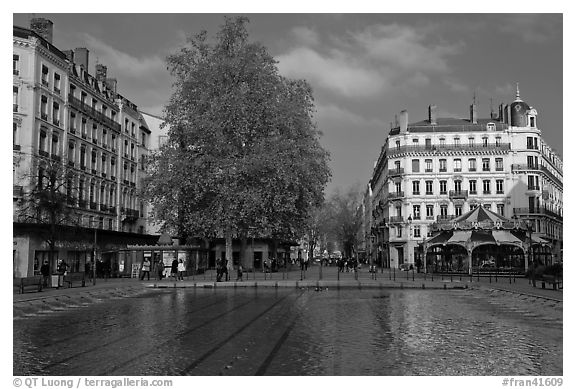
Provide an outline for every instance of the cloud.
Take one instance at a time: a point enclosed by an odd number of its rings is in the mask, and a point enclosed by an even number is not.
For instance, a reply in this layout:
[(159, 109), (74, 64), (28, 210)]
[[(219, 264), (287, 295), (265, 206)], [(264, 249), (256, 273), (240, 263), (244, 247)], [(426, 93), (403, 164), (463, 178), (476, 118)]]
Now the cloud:
[(456, 93), (470, 93), (471, 90), (469, 86), (464, 84), (453, 78), (448, 77), (443, 79), (444, 84), (452, 91)]
[(316, 118), (321, 123), (331, 122), (332, 123), (338, 123), (340, 127), (350, 128), (351, 127), (367, 127), (380, 128), (386, 126), (386, 123), (380, 119), (374, 118), (366, 118), (365, 116), (359, 115), (351, 111), (338, 106), (334, 104), (317, 104), (317, 113)]
[(506, 22), (499, 25), (500, 31), (518, 36), (527, 43), (533, 43), (538, 44), (545, 43), (553, 39), (561, 39), (562, 29), (562, 14), (518, 14), (516, 15), (506, 15)]
[(290, 33), (296, 40), (296, 42), (306, 46), (312, 46), (317, 45), (320, 41), (318, 33), (314, 30), (310, 28), (303, 26), (297, 26), (292, 29)]
[(416, 28), (394, 24), (387, 25), (379, 24), (369, 26), (359, 31), (350, 31), (340, 35), (333, 35), (321, 43), (320, 38), (313, 30), (303, 27), (292, 30), (292, 34), (296, 40), (296, 46), (277, 57), (281, 73), (289, 77), (308, 79), (314, 86), (335, 92), (344, 97), (351, 98), (361, 97), (365, 98), (378, 96), (384, 92), (392, 93), (401, 92), (406, 93), (429, 85), (432, 77), (441, 74), (450, 74), (450, 68), (448, 64), (449, 57), (459, 52), (462, 44), (432, 43), (434, 28)]

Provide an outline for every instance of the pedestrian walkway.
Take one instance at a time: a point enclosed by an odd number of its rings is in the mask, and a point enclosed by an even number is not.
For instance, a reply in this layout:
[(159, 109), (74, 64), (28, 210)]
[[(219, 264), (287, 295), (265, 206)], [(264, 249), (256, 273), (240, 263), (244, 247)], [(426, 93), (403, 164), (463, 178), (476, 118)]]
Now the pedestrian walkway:
[(533, 287), (527, 278), (495, 277), (444, 276), (437, 274), (426, 274), (409, 271), (399, 271), (395, 269), (379, 269), (377, 273), (370, 273), (365, 267), (357, 272), (345, 272), (339, 273), (336, 267), (328, 267), (312, 266), (305, 272), (295, 266), (291, 269), (270, 273), (260, 271), (244, 273), (242, 281), (235, 281), (237, 277), (231, 277), (228, 281), (216, 282), (216, 270), (210, 270), (203, 274), (184, 277), (184, 281), (176, 281), (172, 278), (159, 281), (152, 279), (142, 281), (138, 279), (117, 278), (113, 279), (97, 279), (96, 285), (87, 282), (85, 287), (61, 288), (46, 288), (41, 292), (33, 292), (13, 295), (13, 302), (34, 300), (54, 296), (74, 295), (89, 291), (101, 291), (106, 289), (139, 288), (231, 288), (262, 287), (344, 289), (350, 288), (369, 289), (389, 288), (446, 289), (471, 289), (478, 288), (499, 290), (558, 301), (563, 301), (563, 291)]

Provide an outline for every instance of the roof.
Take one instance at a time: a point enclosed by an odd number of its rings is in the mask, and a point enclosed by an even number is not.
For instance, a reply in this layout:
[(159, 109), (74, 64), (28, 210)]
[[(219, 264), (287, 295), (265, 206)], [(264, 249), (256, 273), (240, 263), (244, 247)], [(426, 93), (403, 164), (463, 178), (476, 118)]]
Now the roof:
[[(486, 118), (479, 118), (475, 124), (468, 119), (464, 118), (438, 118), (433, 126), (428, 119), (417, 122), (408, 124), (407, 131), (411, 133), (428, 132), (444, 133), (447, 132), (471, 132), (475, 131), (482, 132), (487, 132), (487, 123), (494, 123), (496, 131), (502, 131), (508, 128), (508, 124), (500, 122), (496, 119)], [(400, 133), (400, 127), (397, 127), (390, 130), (390, 135), (396, 135)]]

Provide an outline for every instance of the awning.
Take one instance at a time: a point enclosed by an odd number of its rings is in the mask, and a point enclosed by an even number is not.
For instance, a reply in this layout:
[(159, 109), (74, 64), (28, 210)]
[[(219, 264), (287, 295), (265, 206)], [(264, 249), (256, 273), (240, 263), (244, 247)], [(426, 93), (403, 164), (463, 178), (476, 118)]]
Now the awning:
[(445, 244), (450, 237), (451, 237), (452, 233), (447, 231), (441, 231), (441, 232), (425, 241), (424, 244), (430, 246), (430, 245), (439, 244)]
[(465, 244), (470, 240), (472, 233), (472, 231), (455, 231), (451, 238), (445, 243), (450, 244), (450, 243), (454, 244)]
[(532, 245), (537, 244), (545, 245), (549, 245), (550, 247), (550, 242), (538, 236), (534, 236), (533, 234), (532, 239)]
[(520, 244), (523, 242), (507, 230), (495, 230), (492, 232), (493, 236), (498, 244)]

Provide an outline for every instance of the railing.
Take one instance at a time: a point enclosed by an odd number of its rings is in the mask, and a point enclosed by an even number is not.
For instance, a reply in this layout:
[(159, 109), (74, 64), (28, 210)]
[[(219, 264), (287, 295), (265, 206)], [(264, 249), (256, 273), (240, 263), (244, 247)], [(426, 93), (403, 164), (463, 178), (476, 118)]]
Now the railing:
[(539, 167), (535, 165), (521, 164), (512, 164), (511, 166), (511, 170), (514, 171), (533, 170), (539, 170)]
[(117, 131), (121, 131), (121, 125), (118, 123), (107, 117), (102, 113), (97, 111), (93, 108), (85, 104), (80, 100), (73, 96), (74, 95), (69, 94), (68, 101), (71, 106), (76, 109), (82, 111), (101, 123)]
[(426, 219), (427, 220), (434, 220), (434, 216), (428, 216), (427, 214)]
[(510, 143), (486, 143), (488, 144), (470, 145), (462, 145), (450, 144), (426, 146), (427, 145), (409, 146), (393, 147), (387, 150), (387, 155), (392, 156), (398, 154), (414, 152), (434, 153), (452, 151), (490, 151), (497, 150), (506, 151), (510, 150)]
[(540, 190), (540, 186), (538, 185), (528, 185), (528, 190)]
[(448, 221), (453, 219), (456, 218), (456, 215), (438, 215), (437, 217), (437, 221), (439, 222), (444, 221)]
[[(388, 176), (392, 176), (405, 174), (404, 173), (404, 168), (399, 168), (395, 169), (389, 169), (388, 174)], [(132, 157), (131, 157), (132, 159), (134, 158)]]
[(515, 215), (532, 214), (542, 214), (558, 218), (563, 219), (563, 215), (560, 215), (559, 213), (543, 208), (539, 207), (535, 207), (533, 208), (513, 208), (513, 212)]
[(468, 191), (466, 190), (450, 190), (449, 193), (449, 197), (452, 198), (461, 198), (466, 199), (468, 196)]
[(393, 192), (388, 194), (388, 199), (403, 198), (404, 196), (404, 191), (399, 191), (401, 192)]
[(548, 169), (544, 165), (540, 165), (540, 170), (546, 174), (546, 176), (556, 183), (557, 185), (562, 186), (563, 186), (563, 182), (557, 177)]
[(404, 220), (403, 216), (393, 216), (389, 217), (389, 222), (392, 223), (403, 223), (404, 221)]

